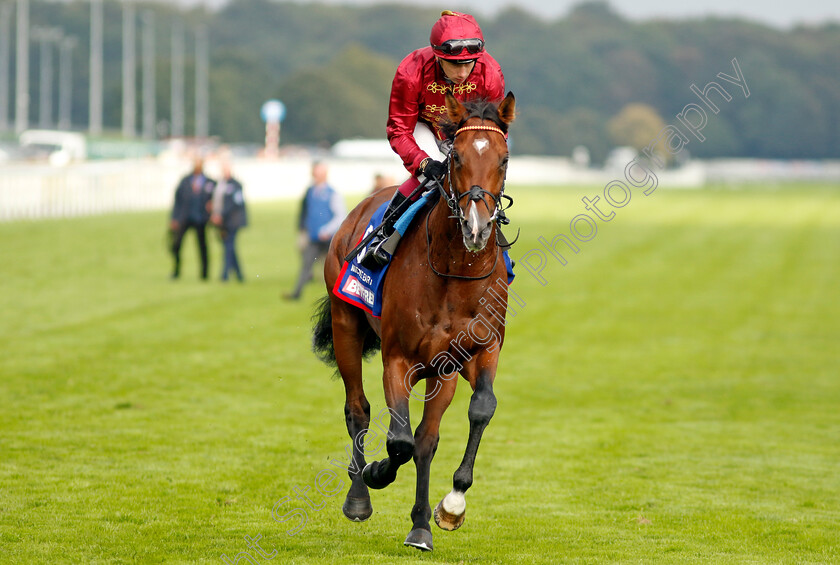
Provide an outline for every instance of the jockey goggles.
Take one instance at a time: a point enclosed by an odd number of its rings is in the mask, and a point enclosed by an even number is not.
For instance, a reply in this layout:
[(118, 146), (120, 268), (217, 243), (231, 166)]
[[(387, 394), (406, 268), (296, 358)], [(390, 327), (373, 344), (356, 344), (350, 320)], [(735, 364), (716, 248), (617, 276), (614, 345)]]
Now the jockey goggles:
[(477, 38), (472, 38), (470, 39), (451, 39), (444, 42), (440, 45), (432, 45), (433, 49), (440, 52), (445, 56), (458, 55), (462, 53), (465, 49), (470, 54), (477, 54), (483, 51), (485, 41)]

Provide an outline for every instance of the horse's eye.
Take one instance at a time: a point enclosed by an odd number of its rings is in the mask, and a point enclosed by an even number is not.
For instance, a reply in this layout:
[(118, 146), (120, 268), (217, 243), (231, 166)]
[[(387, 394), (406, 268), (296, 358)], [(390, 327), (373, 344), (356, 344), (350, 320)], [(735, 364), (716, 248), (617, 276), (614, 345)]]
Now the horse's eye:
[(501, 160), (499, 165), (500, 169), (505, 169), (508, 165), (509, 159), (509, 155), (505, 155)]
[(461, 160), (459, 155), (454, 149), (451, 153), (451, 158), (453, 163), (456, 167), (460, 167), (461, 165)]

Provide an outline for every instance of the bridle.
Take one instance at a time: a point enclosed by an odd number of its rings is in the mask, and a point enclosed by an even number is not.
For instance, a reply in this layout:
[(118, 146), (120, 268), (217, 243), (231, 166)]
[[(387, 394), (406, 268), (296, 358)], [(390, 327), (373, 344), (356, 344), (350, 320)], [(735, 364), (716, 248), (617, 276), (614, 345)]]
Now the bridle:
[[(490, 222), (497, 221), (499, 214), (512, 206), (513, 202), (512, 198), (504, 194), (505, 180), (504, 178), (499, 196), (493, 194), (479, 186), (473, 185), (469, 190), (456, 195), (452, 175), (452, 149), (447, 155), (445, 160), (446, 172), (445, 182), (438, 182), (438, 189), (452, 212), (451, 218), (456, 219), (460, 222), (467, 221), (460, 207), (460, 200), (467, 196), (473, 202), (482, 201), (491, 213)], [(503, 136), (507, 145), (507, 134), (497, 126), (486, 125), (461, 126), (452, 137), (453, 141), (461, 133), (465, 131), (488, 131), (495, 132)], [(482, 196), (487, 195), (494, 201), (494, 210), (491, 210)], [(444, 184), (449, 187), (449, 193), (444, 189)], [(507, 206), (503, 205), (503, 200), (507, 201)], [(503, 223), (508, 223), (505, 217)]]
[[(499, 196), (495, 195), (479, 186), (473, 185), (469, 190), (459, 194), (455, 192), (452, 173), (452, 158), (454, 148), (448, 152), (445, 162), (446, 170), (445, 182), (437, 181), (437, 189), (453, 214), (448, 218), (458, 220), (459, 224), (467, 220), (459, 204), (461, 199), (468, 196), (470, 201), (482, 201), (491, 213), (489, 206), (483, 196), (488, 194), (494, 203), (494, 209), (491, 214), (490, 222), (510, 223), (506, 217), (498, 215), (513, 205), (513, 199), (504, 194), (505, 180), (504, 178)], [(488, 272), (482, 275), (474, 276), (447, 274), (438, 271), (433, 264), (431, 256), (431, 238), (429, 230), (429, 219), (431, 214), (426, 215), (427, 257), (429, 266), (434, 273), (441, 277), (465, 280), (480, 280), (489, 277), (496, 269), (501, 252), (498, 246), (494, 262)], [(504, 137), (507, 145), (507, 134), (497, 126), (487, 125), (461, 126), (452, 137), (453, 141), (461, 133), (465, 131), (489, 131), (499, 133)], [(507, 200), (507, 205), (503, 207), (503, 199)], [(449, 192), (447, 193), (444, 185), (449, 186)]]

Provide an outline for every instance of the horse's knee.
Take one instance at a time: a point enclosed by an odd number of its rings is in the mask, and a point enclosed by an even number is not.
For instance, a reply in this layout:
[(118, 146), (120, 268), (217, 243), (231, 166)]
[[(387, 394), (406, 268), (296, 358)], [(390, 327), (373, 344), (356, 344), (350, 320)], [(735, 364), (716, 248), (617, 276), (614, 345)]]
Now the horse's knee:
[(344, 409), (345, 419), (348, 429), (353, 429), (360, 424), (362, 429), (368, 426), (370, 419), (370, 405), (366, 398), (362, 397), (360, 401), (352, 403), (346, 401)]
[(436, 452), (439, 440), (439, 434), (417, 437), (414, 452), (414, 457), (415, 461), (433, 457)]

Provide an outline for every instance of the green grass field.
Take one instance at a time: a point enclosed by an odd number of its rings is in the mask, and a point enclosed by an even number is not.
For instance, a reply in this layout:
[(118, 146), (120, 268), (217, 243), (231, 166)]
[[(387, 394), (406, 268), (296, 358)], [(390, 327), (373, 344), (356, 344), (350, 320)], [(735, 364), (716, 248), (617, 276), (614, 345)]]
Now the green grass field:
[[(328, 499), (314, 493), (317, 474), (344, 453), (343, 387), (309, 351), (311, 303), (325, 291), (313, 283), (299, 304), (280, 300), (298, 271), (293, 229), (294, 203), (252, 205), (251, 224), (239, 240), (247, 284), (199, 282), (194, 236), (186, 238), (182, 280), (171, 283), (164, 243), (165, 212), (1, 224), (0, 320), (0, 563), (219, 563), (247, 550), (246, 535), (277, 556), (256, 562), (307, 564), (477, 563), (840, 563), (840, 186), (802, 186), (764, 189), (668, 191), (635, 197), (563, 266), (553, 261), (543, 272), (544, 287), (520, 267), (514, 288), (527, 303), (510, 322), (496, 384), (498, 408), (480, 449), (464, 527), (453, 533), (434, 528), (435, 552), (426, 555), (403, 546), (414, 496), (414, 465), (405, 466), (394, 486), (372, 493), (374, 516), (364, 525), (347, 522), (340, 509), (344, 493)], [(559, 232), (569, 234), (569, 220), (584, 210), (580, 198), (600, 189), (508, 188), (517, 204), (508, 214), (523, 233), (511, 256), (518, 258)], [(432, 473), (432, 506), (447, 492), (466, 443), (468, 388), (463, 382), (445, 419)], [(315, 505), (299, 534), (286, 535), (298, 523), (272, 520), (274, 503), (307, 487)], [(383, 408), (379, 357), (367, 365), (366, 383), (374, 414)], [(213, 241), (213, 274), (220, 265), (220, 245)]]

